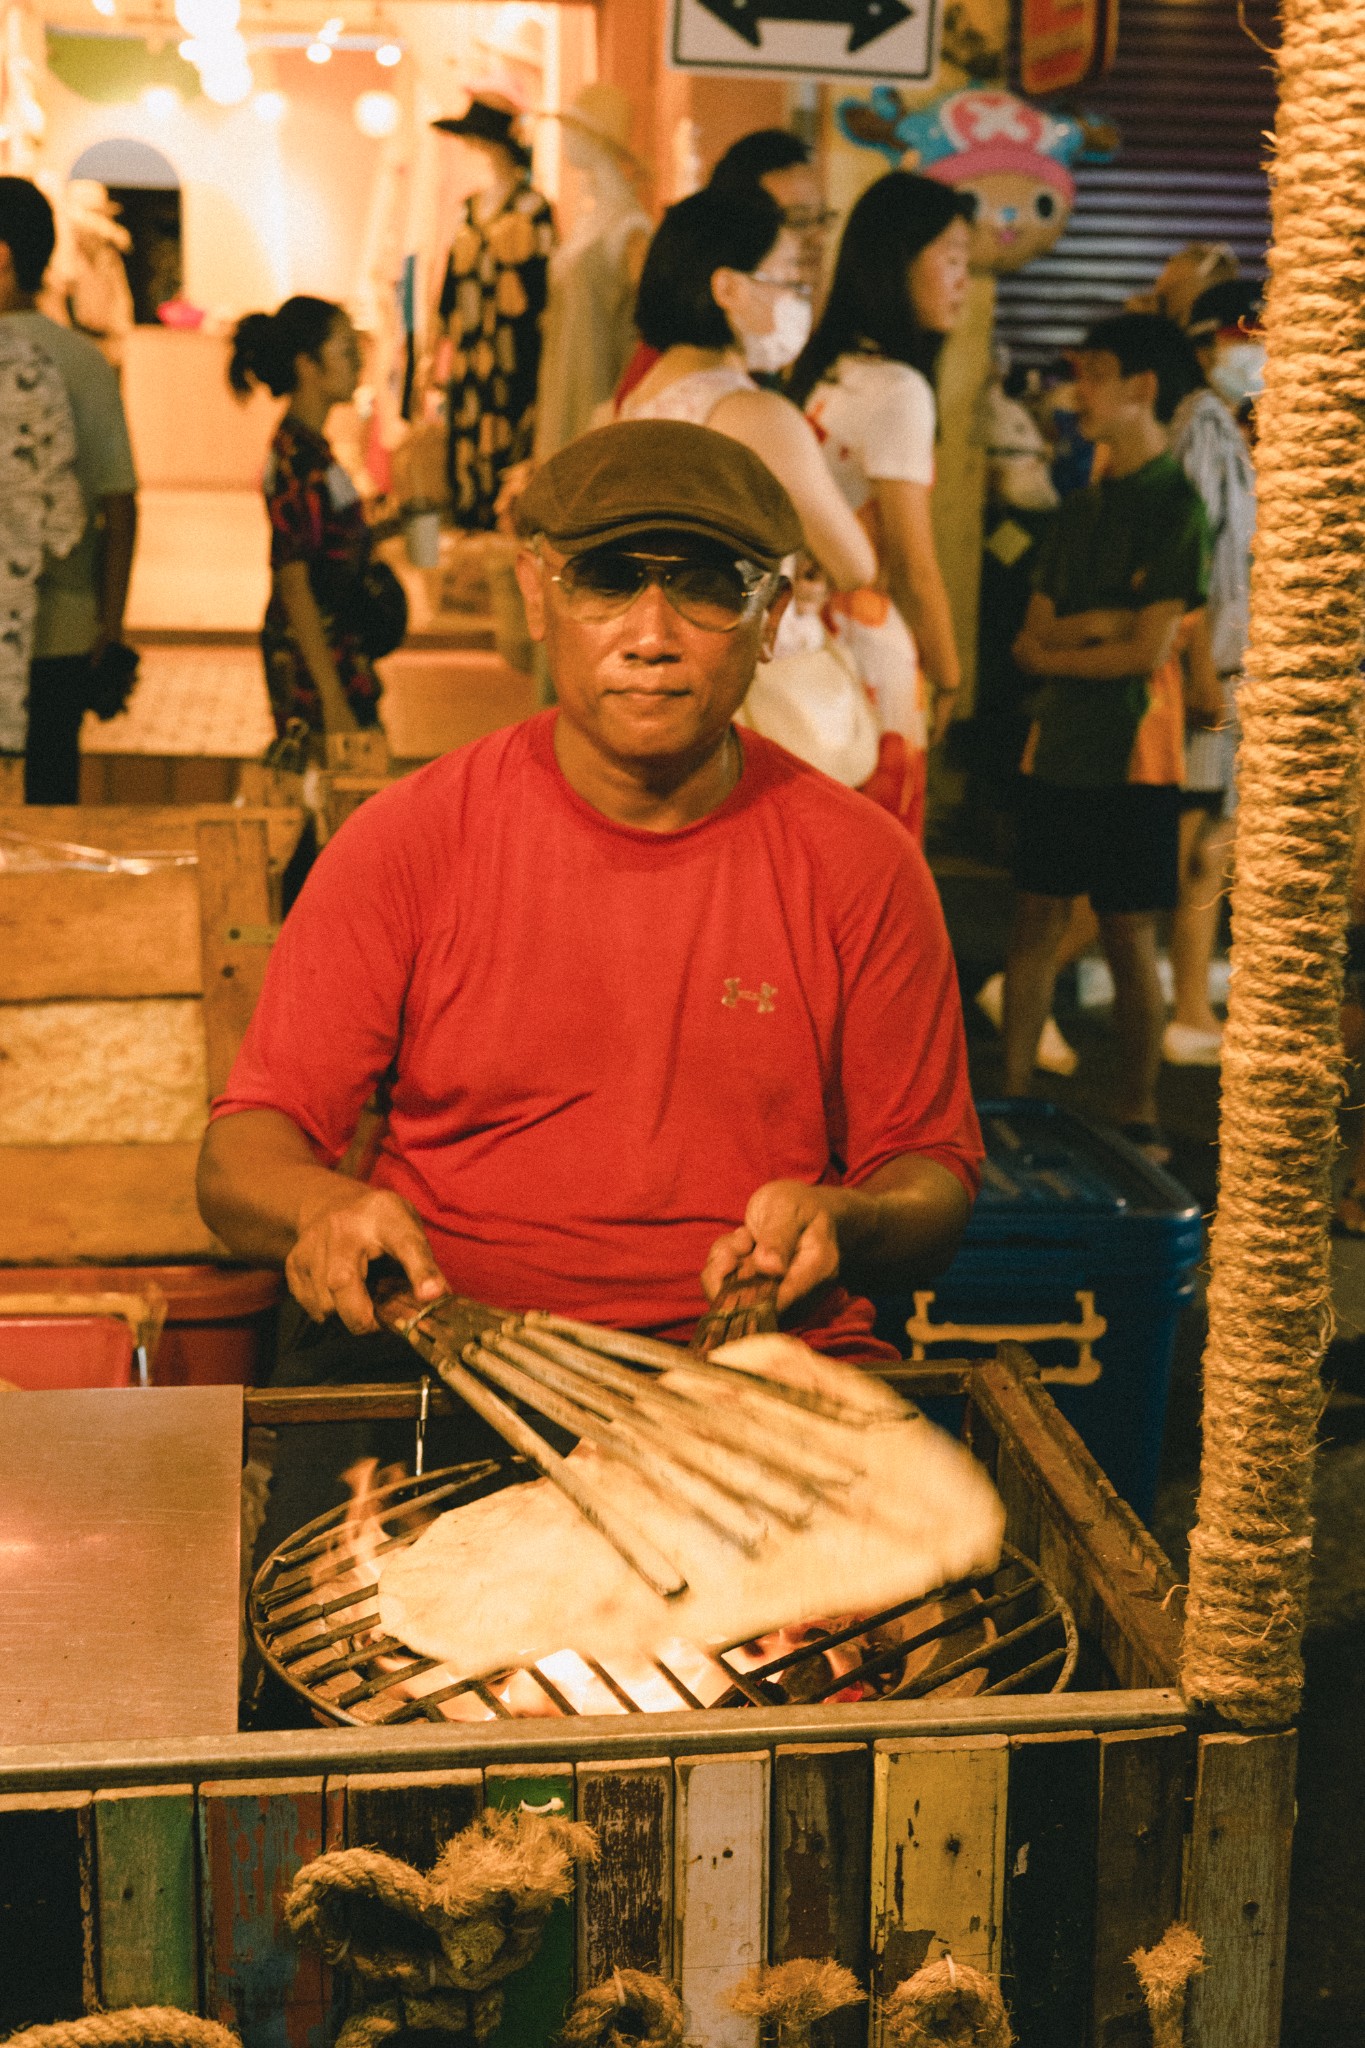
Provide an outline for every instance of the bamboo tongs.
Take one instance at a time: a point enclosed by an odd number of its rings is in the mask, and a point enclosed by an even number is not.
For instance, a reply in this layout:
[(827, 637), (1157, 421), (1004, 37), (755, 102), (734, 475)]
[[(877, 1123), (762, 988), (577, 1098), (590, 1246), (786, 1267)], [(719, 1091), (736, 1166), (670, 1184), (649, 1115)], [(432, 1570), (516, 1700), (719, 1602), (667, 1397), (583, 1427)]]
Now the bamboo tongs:
[(451, 1295), (424, 1307), (407, 1291), (383, 1292), (376, 1308), (381, 1322), (403, 1336), (452, 1391), (563, 1492), (579, 1512), (661, 1598), (674, 1599), (688, 1588), (684, 1573), (642, 1532), (629, 1525), (527, 1418), (527, 1410), (637, 1472), (658, 1495), (746, 1554), (754, 1555), (774, 1524), (793, 1529), (804, 1527), (819, 1504), (831, 1504), (862, 1473), (855, 1456), (827, 1446), (806, 1424), (812, 1414), (857, 1431), (874, 1419), (867, 1409), (648, 1338), (545, 1313), (506, 1314)]

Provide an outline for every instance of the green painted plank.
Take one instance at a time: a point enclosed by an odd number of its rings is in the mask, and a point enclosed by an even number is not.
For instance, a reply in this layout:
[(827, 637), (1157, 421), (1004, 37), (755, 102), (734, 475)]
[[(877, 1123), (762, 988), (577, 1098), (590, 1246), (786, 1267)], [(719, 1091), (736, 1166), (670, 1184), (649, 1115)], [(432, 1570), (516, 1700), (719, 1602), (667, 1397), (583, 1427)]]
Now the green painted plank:
[(195, 1891), (193, 1789), (192, 1785), (99, 1791), (94, 1801), (101, 1997), (105, 2007), (164, 2006), (195, 2011), (199, 1995)]
[[(523, 1969), (505, 1980), (503, 2017), (490, 2048), (549, 2048), (559, 2035), (574, 1986), (575, 1911), (573, 1898), (552, 1908), (546, 1922), (539, 1951)], [(485, 1800), (489, 1808), (572, 1817), (574, 1809), (574, 1768), (567, 1763), (516, 1767), (490, 1767), (485, 1774)]]

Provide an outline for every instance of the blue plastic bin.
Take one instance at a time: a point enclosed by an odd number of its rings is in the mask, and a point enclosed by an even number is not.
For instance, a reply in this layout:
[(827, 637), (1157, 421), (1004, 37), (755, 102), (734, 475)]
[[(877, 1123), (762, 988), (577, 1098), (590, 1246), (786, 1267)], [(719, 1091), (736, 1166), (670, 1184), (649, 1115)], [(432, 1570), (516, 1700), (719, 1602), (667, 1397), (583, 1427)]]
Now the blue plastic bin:
[[(878, 1300), (878, 1332), (912, 1354), (906, 1323), (970, 1326), (978, 1335), (944, 1333), (924, 1342), (927, 1357), (989, 1353), (998, 1339), (981, 1327), (1018, 1336), (1038, 1360), (1053, 1397), (1121, 1494), (1142, 1517), (1150, 1517), (1158, 1474), (1178, 1318), (1192, 1296), (1203, 1236), (1200, 1212), (1188, 1191), (1123, 1139), (1045, 1101), (1005, 1100), (978, 1104), (987, 1153), (981, 1191), (957, 1257), (927, 1298), (884, 1294)], [(1075, 1334), (1050, 1338), (1039, 1331), (1062, 1324)]]

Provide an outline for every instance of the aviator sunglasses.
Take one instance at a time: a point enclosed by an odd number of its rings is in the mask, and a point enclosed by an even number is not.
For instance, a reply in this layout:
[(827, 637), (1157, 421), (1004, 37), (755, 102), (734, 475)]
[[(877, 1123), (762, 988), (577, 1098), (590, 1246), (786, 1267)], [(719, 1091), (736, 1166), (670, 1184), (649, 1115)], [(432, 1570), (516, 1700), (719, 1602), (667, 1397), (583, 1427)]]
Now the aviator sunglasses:
[(767, 571), (743, 557), (733, 558), (723, 554), (664, 554), (612, 544), (594, 548), (566, 560), (551, 576), (570, 615), (585, 622), (607, 621), (626, 612), (650, 583), (658, 585), (671, 607), (688, 622), (707, 631), (732, 632), (766, 602), (779, 580), (777, 572)]

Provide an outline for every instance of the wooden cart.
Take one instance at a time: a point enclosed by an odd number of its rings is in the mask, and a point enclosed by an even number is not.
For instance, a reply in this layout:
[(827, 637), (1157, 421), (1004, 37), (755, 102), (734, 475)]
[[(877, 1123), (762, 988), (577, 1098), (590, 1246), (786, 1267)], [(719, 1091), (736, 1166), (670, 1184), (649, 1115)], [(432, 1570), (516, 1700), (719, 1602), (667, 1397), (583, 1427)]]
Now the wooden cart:
[[(517, 1991), (516, 2048), (549, 2048), (570, 1990), (626, 1964), (676, 1973), (707, 2048), (756, 2048), (755, 2025), (728, 2012), (722, 1994), (757, 1960), (836, 1953), (878, 1994), (945, 1950), (1002, 1978), (1022, 2048), (1130, 2048), (1150, 2038), (1129, 1956), (1183, 1914), (1204, 1936), (1210, 1968), (1193, 1996), (1193, 2039), (1203, 2048), (1273, 2048), (1277, 2038), (1292, 1806), (1294, 1736), (1219, 1733), (1201, 1725), (1176, 1691), (1180, 1599), (1168, 1562), (1104, 1479), (1016, 1346), (991, 1361), (903, 1369), (910, 1395), (961, 1398), (964, 1435), (994, 1475), (1008, 1507), (1010, 1539), (1037, 1561), (1074, 1610), (1082, 1643), (1076, 1690), (1048, 1694), (357, 1730), (353, 1728), (0, 1751), (0, 2031), (33, 2015), (35, 1971), (52, 2014), (74, 2015), (94, 2004), (179, 2003), (240, 2026), (247, 2048), (325, 2042), (332, 1989), (283, 1932), (278, 1902), (297, 1868), (326, 1845), (369, 1843), (422, 1863), (485, 1802), (577, 1811), (599, 1828), (606, 1849)], [(336, 1391), (246, 1394), (253, 1420), (278, 1424), (298, 1401), (325, 1412)], [(839, 2048), (881, 2038), (874, 2007), (839, 2023)], [(43, 1926), (43, 1946), (29, 1958), (5, 1931)], [(411, 1391), (387, 1389), (384, 1412), (413, 1411)]]

